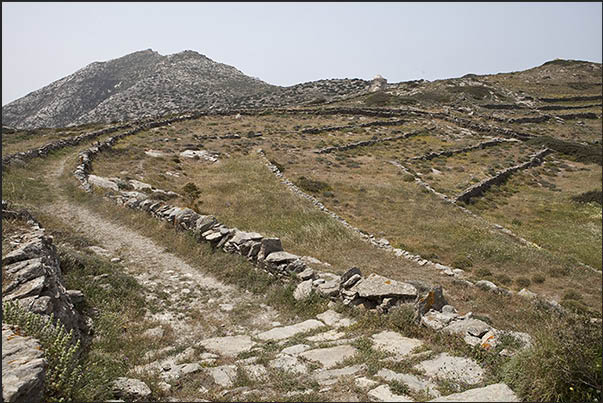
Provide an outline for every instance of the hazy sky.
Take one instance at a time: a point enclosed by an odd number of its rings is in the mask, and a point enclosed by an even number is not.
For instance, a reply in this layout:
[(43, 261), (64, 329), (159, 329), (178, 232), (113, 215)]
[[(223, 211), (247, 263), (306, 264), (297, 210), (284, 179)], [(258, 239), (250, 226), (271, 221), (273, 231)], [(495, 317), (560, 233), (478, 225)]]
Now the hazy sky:
[(576, 59), (602, 62), (602, 3), (116, 3), (10, 3), (2, 2), (2, 105), (10, 102), (69, 74), (95, 61), (107, 61), (135, 51), (151, 48), (164, 55), (192, 49), (218, 62), (233, 65), (246, 74), (276, 85), (291, 85), (306, 81), (330, 78), (356, 78), (371, 79), (378, 73), (393, 82), (423, 78), (429, 80), (461, 76), (467, 73), (492, 73), (523, 70), (555, 58)]

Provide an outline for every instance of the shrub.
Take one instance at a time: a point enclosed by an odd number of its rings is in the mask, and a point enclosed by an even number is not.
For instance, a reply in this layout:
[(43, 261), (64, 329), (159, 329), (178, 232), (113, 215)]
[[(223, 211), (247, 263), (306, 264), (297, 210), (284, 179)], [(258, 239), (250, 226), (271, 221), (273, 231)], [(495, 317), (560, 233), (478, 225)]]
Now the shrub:
[(531, 348), (516, 355), (502, 369), (504, 381), (525, 401), (598, 401), (601, 395), (602, 375), (602, 339), (600, 325), (591, 323), (588, 317), (572, 317), (565, 319), (554, 318), (542, 324), (532, 335), (533, 343)]
[(330, 186), (326, 183), (321, 181), (314, 180), (301, 176), (295, 183), (297, 186), (306, 191), (314, 193), (319, 193), (332, 190)]
[(493, 273), (489, 270), (485, 268), (479, 268), (475, 273), (476, 276), (481, 278), (491, 276), (492, 274)]
[(67, 332), (64, 327), (59, 321), (53, 322), (53, 315), (46, 317), (25, 310), (15, 302), (9, 301), (2, 304), (3, 312), (3, 322), (19, 326), (22, 333), (27, 336), (31, 336), (38, 339), (48, 365), (46, 373), (44, 389), (45, 400), (54, 400), (61, 401), (74, 399), (79, 390), (83, 385), (83, 367), (79, 364), (80, 348), (80, 341), (73, 336), (73, 331)]
[(471, 259), (466, 256), (462, 255), (457, 255), (452, 262), (452, 266), (464, 270), (473, 266)]
[(603, 205), (603, 192), (600, 190), (594, 190), (586, 192), (585, 192), (576, 196), (573, 196), (571, 199), (576, 202), (583, 203), (587, 203), (594, 202)]
[(404, 175), (403, 180), (405, 182), (414, 182), (415, 180), (414, 176), (409, 174), (405, 174), (407, 175)]
[(511, 283), (512, 281), (511, 277), (505, 274), (501, 274), (496, 276), (496, 280), (502, 284), (506, 285)]
[(384, 92), (380, 91), (378, 91), (366, 97), (364, 101), (365, 104), (369, 106), (386, 106), (389, 102), (392, 97), (392, 96)]
[(448, 91), (452, 93), (464, 93), (469, 95), (475, 99), (482, 99), (488, 96), (490, 92), (488, 88), (483, 86), (455, 86), (448, 88)]
[(569, 290), (565, 292), (562, 298), (564, 300), (576, 300), (578, 301), (582, 299), (582, 297), (579, 293), (574, 290)]
[(532, 277), (532, 282), (539, 284), (544, 283), (545, 279), (545, 277), (543, 275), (537, 274)]
[(518, 277), (520, 278), (515, 279), (515, 283), (521, 288), (528, 288), (531, 283), (531, 282), (528, 278), (522, 277)]
[(191, 182), (189, 182), (183, 186), (182, 190), (186, 199), (191, 203), (192, 203), (200, 196), (201, 192), (195, 184)]

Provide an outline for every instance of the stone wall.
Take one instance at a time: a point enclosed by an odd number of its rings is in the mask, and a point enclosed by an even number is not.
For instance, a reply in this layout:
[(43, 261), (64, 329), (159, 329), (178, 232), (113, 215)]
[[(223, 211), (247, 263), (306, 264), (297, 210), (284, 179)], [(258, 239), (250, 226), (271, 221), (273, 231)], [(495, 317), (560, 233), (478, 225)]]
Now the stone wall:
[(16, 301), (23, 307), (32, 312), (43, 315), (54, 315), (54, 318), (60, 320), (67, 330), (73, 330), (76, 336), (81, 339), (85, 339), (89, 331), (89, 327), (85, 319), (75, 310), (71, 295), (76, 290), (66, 290), (63, 282), (59, 259), (51, 236), (46, 235), (44, 230), (37, 221), (30, 219), (31, 214), (12, 210), (4, 200), (2, 206), (3, 219), (10, 218), (20, 218), (26, 220), (29, 229), (17, 238), (12, 240), (16, 245), (15, 249), (3, 256), (2, 260), (4, 276), (3, 280), (2, 295), (3, 301)]
[(531, 156), (530, 160), (525, 162), (505, 169), (499, 172), (491, 178), (488, 178), (468, 188), (455, 198), (455, 202), (467, 202), (472, 198), (480, 196), (493, 185), (499, 185), (503, 183), (516, 171), (539, 165), (543, 162), (543, 158), (553, 151), (547, 148), (546, 148)]
[(539, 98), (540, 101), (549, 103), (550, 101), (551, 103), (558, 102), (563, 102), (586, 101), (599, 101), (603, 99), (603, 95), (595, 95), (593, 96), (571, 96), (567, 97), (547, 98)]
[(444, 150), (439, 152), (433, 152), (417, 157), (411, 158), (411, 160), (430, 160), (438, 157), (445, 156), (451, 156), (455, 154), (461, 153), (478, 149), (482, 149), (493, 146), (498, 145), (504, 142), (513, 142), (518, 140), (511, 140), (507, 139), (495, 138), (495, 139), (482, 142), (475, 145), (457, 149)]
[(590, 104), (588, 105), (579, 105), (575, 106), (567, 105), (547, 105), (536, 108), (538, 110), (544, 111), (549, 110), (562, 110), (583, 109), (592, 108), (596, 107), (600, 108), (603, 107), (603, 105), (601, 104)]
[(374, 139), (361, 141), (348, 144), (341, 146), (336, 146), (328, 147), (314, 151), (316, 153), (320, 154), (329, 153), (337, 151), (344, 151), (360, 147), (369, 146), (380, 143), (385, 142), (399, 140), (408, 138), (419, 134), (425, 132), (433, 130), (435, 127), (430, 128), (422, 129), (397, 136), (388, 137), (379, 139)]
[(361, 124), (357, 124), (338, 126), (327, 126), (315, 128), (309, 128), (301, 130), (301, 133), (308, 134), (315, 134), (323, 132), (336, 131), (341, 130), (361, 128), (380, 126), (393, 126), (405, 124), (407, 120), (395, 120), (393, 121), (381, 121), (369, 122)]
[(3, 169), (7, 166), (17, 161), (26, 161), (38, 157), (45, 157), (49, 152), (69, 146), (73, 146), (87, 140), (95, 138), (102, 135), (111, 133), (130, 127), (130, 124), (116, 126), (74, 136), (69, 138), (57, 140), (46, 144), (40, 147), (29, 150), (8, 155), (2, 159), (2, 165)]

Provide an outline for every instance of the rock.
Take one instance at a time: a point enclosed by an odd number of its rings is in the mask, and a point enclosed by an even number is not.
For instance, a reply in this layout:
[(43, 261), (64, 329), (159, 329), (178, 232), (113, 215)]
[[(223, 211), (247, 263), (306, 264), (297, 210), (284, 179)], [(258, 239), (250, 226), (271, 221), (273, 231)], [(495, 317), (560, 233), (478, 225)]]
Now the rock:
[(270, 361), (269, 366), (273, 368), (279, 369), (296, 375), (299, 374), (304, 374), (308, 372), (306, 365), (301, 362), (294, 356), (286, 354), (279, 354), (275, 360)]
[(307, 350), (311, 347), (305, 344), (296, 344), (298, 345), (291, 346), (286, 348), (281, 351), (282, 354), (286, 354), (291, 355), (293, 356), (298, 355)]
[(197, 234), (202, 234), (207, 231), (214, 226), (217, 222), (216, 218), (212, 216), (200, 216), (197, 220), (195, 224), (194, 231)]
[(432, 359), (424, 361), (414, 366), (415, 369), (425, 372), (428, 377), (448, 380), (454, 382), (462, 382), (468, 384), (475, 384), (483, 381), (483, 369), (473, 360), (468, 358), (451, 356), (447, 353), (442, 353)]
[(82, 291), (78, 290), (67, 290), (66, 292), (69, 297), (74, 304), (78, 304), (83, 302), (85, 298), (85, 297)]
[(340, 362), (355, 355), (358, 350), (350, 345), (342, 345), (338, 346), (318, 349), (310, 350), (300, 354), (300, 356), (308, 360), (319, 362), (324, 367), (328, 369), (336, 365)]
[(356, 320), (352, 319), (346, 318), (341, 314), (331, 309), (328, 310), (318, 315), (317, 314), (316, 318), (322, 321), (329, 326), (338, 328), (343, 327), (347, 327), (357, 322)]
[(101, 256), (109, 258), (110, 256), (111, 258), (111, 253), (107, 250), (101, 247), (95, 246), (91, 246), (87, 248), (87, 249)]
[(103, 188), (107, 188), (115, 191), (119, 191), (119, 188), (116, 182), (115, 182), (110, 179), (101, 177), (94, 175), (89, 175), (88, 178), (88, 182), (92, 185)]
[(198, 363), (194, 363), (172, 364), (171, 363), (163, 368), (168, 368), (166, 372), (161, 373), (161, 375), (165, 380), (172, 381), (177, 380), (186, 375), (193, 373), (199, 372), (203, 367)]
[(341, 332), (336, 332), (338, 331), (334, 329), (329, 331), (312, 336), (307, 338), (308, 341), (315, 342), (332, 341), (337, 340), (345, 336), (345, 333)]
[(517, 295), (530, 299), (534, 299), (537, 298), (537, 294), (528, 290), (529, 289), (524, 288), (520, 290)]
[(358, 275), (358, 276), (362, 277), (362, 274), (359, 268), (355, 267), (351, 268), (341, 275), (341, 283), (342, 285), (348, 281), (348, 280), (354, 276)]
[(37, 340), (31, 337), (26, 337), (15, 334), (13, 326), (2, 323), (2, 398), (4, 402), (38, 402), (42, 401), (47, 364), (44, 355)]
[(257, 257), (258, 261), (262, 261), (270, 254), (274, 252), (284, 251), (283, 250), (280, 238), (262, 238), (261, 245)]
[(121, 258), (117, 257), (113, 258), (109, 261), (112, 263), (117, 263), (121, 261)]
[(359, 297), (370, 298), (397, 297), (407, 299), (414, 299), (417, 295), (417, 291), (415, 287), (409, 284), (396, 281), (373, 273), (370, 276), (355, 284), (350, 290), (358, 292)]
[(296, 259), (296, 260), (288, 264), (286, 270), (290, 273), (300, 273), (304, 271), (307, 267), (305, 263), (300, 259)]
[(361, 275), (357, 274), (354, 274), (354, 275), (344, 282), (341, 283), (341, 288), (347, 289), (351, 287), (357, 283), (362, 278)]
[(438, 286), (431, 289), (427, 294), (423, 296), (417, 301), (415, 305), (415, 309), (419, 318), (427, 312), (431, 310), (440, 311), (443, 306), (447, 305), (447, 301), (443, 295), (443, 291), (441, 286)]
[(164, 333), (164, 332), (163, 328), (159, 326), (154, 328), (148, 329), (142, 333), (142, 336), (151, 338), (155, 338), (159, 339), (163, 337)]
[(485, 290), (487, 290), (495, 292), (498, 288), (493, 282), (486, 280), (480, 280), (475, 283), (475, 287), (476, 286)]
[(355, 379), (355, 385), (359, 388), (364, 389), (368, 389), (373, 387), (379, 383), (375, 381), (365, 377), (360, 377)]
[(396, 381), (406, 385), (413, 393), (420, 393), (422, 392), (437, 397), (441, 395), (437, 389), (437, 385), (427, 380), (422, 380), (415, 375), (407, 374), (400, 374), (388, 369), (383, 368), (375, 375), (389, 382)]
[(297, 334), (307, 332), (324, 326), (324, 323), (314, 319), (310, 319), (303, 322), (288, 326), (274, 328), (268, 331), (258, 334), (256, 337), (261, 340), (268, 341), (276, 341), (285, 339), (293, 336)]
[(143, 382), (137, 379), (128, 378), (124, 377), (120, 377), (115, 380), (112, 385), (114, 396), (118, 398), (122, 398), (126, 400), (135, 401), (148, 401), (151, 394), (150, 388)]
[(270, 253), (266, 258), (265, 256), (265, 262), (275, 264), (290, 263), (298, 259), (300, 257), (299, 256), (283, 251), (276, 251), (278, 252), (274, 252)]
[(373, 343), (373, 347), (379, 350), (393, 355), (397, 359), (401, 359), (410, 354), (412, 350), (423, 345), (423, 340), (408, 338), (403, 336), (398, 333), (391, 331), (383, 331), (372, 336)]
[(312, 280), (314, 276), (314, 271), (312, 268), (308, 267), (300, 273), (297, 274), (297, 276), (300, 280), (304, 281), (308, 280)]
[(248, 241), (259, 241), (262, 239), (262, 235), (258, 233), (254, 232), (247, 232), (235, 230), (233, 237), (227, 242), (225, 246), (227, 247), (230, 245), (236, 245), (238, 246)]
[(210, 376), (211, 376), (216, 384), (223, 387), (228, 388), (233, 386), (237, 376), (237, 367), (234, 365), (226, 365), (217, 367), (209, 368), (205, 368), (204, 371)]
[(458, 314), (454, 313), (442, 312), (431, 310), (425, 314), (421, 318), (421, 324), (430, 328), (437, 331), (442, 329), (448, 325), (452, 321), (457, 318), (458, 318)]
[(430, 400), (430, 402), (519, 402), (520, 400), (514, 392), (504, 383), (497, 384), (492, 384), (485, 387), (467, 390), (460, 393), (456, 393)]
[(462, 336), (462, 337), (469, 336), (480, 338), (490, 330), (493, 328), (486, 323), (480, 320), (476, 319), (466, 319), (452, 322), (449, 325), (442, 329), (442, 331), (454, 334), (458, 334)]
[(312, 287), (312, 281), (313, 280), (309, 279), (298, 284), (298, 285), (294, 291), (293, 296), (295, 300), (302, 300), (310, 296), (312, 292), (313, 288)]
[(409, 397), (405, 395), (397, 395), (393, 393), (388, 385), (381, 385), (376, 388), (369, 391), (367, 394), (372, 401), (383, 402), (413, 402), (414, 400)]
[(319, 385), (323, 386), (330, 385), (337, 383), (338, 378), (346, 378), (364, 369), (364, 365), (355, 365), (337, 369), (318, 371), (313, 374), (313, 379), (317, 381)]
[(263, 365), (255, 364), (247, 365), (242, 367), (243, 370), (250, 379), (254, 381), (264, 381), (268, 379), (268, 373), (266, 369)]
[(233, 336), (217, 337), (203, 340), (197, 343), (208, 350), (221, 355), (229, 357), (234, 357), (243, 352), (249, 352), (256, 343), (252, 341), (250, 336), (246, 335), (240, 335), (238, 336)]
[(339, 293), (340, 280), (340, 276), (336, 275), (332, 273), (323, 273), (325, 272), (319, 274), (319, 278), (325, 281), (317, 284), (317, 289), (320, 294), (326, 297), (336, 297)]

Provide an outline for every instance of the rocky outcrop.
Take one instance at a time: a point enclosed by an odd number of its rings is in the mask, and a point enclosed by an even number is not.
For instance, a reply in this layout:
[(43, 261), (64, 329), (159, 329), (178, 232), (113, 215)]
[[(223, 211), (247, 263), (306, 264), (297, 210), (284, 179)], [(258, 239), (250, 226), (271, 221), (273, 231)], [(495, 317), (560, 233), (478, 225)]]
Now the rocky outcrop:
[(387, 137), (379, 139), (374, 139), (361, 141), (348, 144), (341, 146), (336, 146), (323, 148), (315, 151), (315, 153), (321, 154), (334, 152), (337, 151), (345, 151), (356, 148), (360, 147), (369, 146), (385, 142), (394, 141), (408, 138), (434, 129), (434, 127), (422, 129), (407, 133), (397, 136)]
[(37, 402), (41, 402), (43, 397), (44, 384), (47, 364), (44, 358), (44, 354), (37, 340), (31, 337), (26, 337), (19, 335), (17, 328), (3, 323), (2, 326), (2, 398), (3, 402), (20, 403)]
[[(53, 315), (69, 330), (73, 330), (77, 338), (81, 338), (88, 334), (88, 327), (83, 317), (75, 310), (73, 302), (63, 284), (62, 275), (59, 261), (52, 237), (45, 234), (44, 230), (36, 221), (28, 221), (30, 229), (12, 240), (17, 247), (2, 257), (3, 270), (6, 274), (2, 286), (3, 301), (16, 301), (23, 307), (32, 312), (43, 315)], [(12, 211), (3, 203), (3, 217), (19, 216), (18, 212)]]
[(552, 150), (546, 148), (531, 156), (529, 160), (523, 163), (504, 169), (492, 177), (482, 181), (472, 186), (464, 191), (456, 197), (455, 202), (468, 202), (473, 198), (481, 195), (493, 185), (499, 185), (503, 183), (516, 171), (539, 165), (541, 164), (545, 156), (552, 152)]
[(104, 62), (96, 62), (2, 107), (2, 120), (4, 125), (19, 128), (58, 127), (95, 122), (123, 121), (198, 111), (209, 111), (242, 108), (280, 107), (288, 105), (332, 102), (365, 93), (371, 85), (369, 81), (357, 79), (331, 79), (298, 84), (288, 87), (279, 87), (248, 76), (231, 66), (216, 62), (196, 52), (189, 50), (165, 56), (149, 49)]

